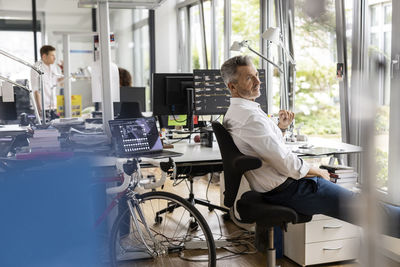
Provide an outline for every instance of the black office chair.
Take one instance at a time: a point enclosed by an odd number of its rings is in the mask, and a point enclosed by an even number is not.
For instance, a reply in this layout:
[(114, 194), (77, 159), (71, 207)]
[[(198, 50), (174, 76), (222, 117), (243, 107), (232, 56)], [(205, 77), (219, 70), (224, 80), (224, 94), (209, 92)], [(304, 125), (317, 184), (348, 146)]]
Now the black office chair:
[(260, 159), (255, 157), (245, 155), (240, 152), (234, 143), (232, 138), (227, 130), (219, 122), (213, 122), (212, 126), (218, 142), (223, 163), (225, 184), (224, 201), (225, 206), (229, 207), (231, 216), (241, 223), (256, 223), (256, 247), (258, 251), (267, 252), (267, 266), (271, 267), (276, 265), (276, 259), (273, 234), (274, 226), (279, 226), (286, 231), (288, 223), (302, 223), (310, 221), (313, 217), (299, 214), (291, 208), (267, 203), (263, 198), (261, 193), (253, 191), (245, 192), (237, 202), (237, 211), (242, 219), (235, 218), (234, 209), (234, 204), (238, 191), (242, 175), (247, 171), (259, 168), (262, 164)]

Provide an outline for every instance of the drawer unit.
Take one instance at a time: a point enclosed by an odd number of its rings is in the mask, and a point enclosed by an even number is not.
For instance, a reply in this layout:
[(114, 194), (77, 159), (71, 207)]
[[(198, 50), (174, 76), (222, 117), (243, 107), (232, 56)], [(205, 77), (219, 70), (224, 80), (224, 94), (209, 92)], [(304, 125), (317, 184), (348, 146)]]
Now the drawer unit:
[(323, 263), (354, 259), (358, 257), (359, 249), (359, 238), (352, 238), (350, 239), (345, 239), (321, 242), (306, 244), (305, 247), (306, 260), (305, 265), (319, 264)]
[(357, 237), (359, 236), (359, 228), (356, 226), (346, 222), (340, 220), (334, 219), (329, 219), (331, 220), (312, 221), (306, 224), (305, 235), (305, 243), (322, 242), (320, 241), (333, 240)]
[(322, 215), (316, 215), (311, 222), (303, 224), (288, 225), (288, 231), (284, 233), (284, 255), (303, 266), (317, 264), (354, 259), (358, 258), (360, 229), (359, 227), (337, 219)]

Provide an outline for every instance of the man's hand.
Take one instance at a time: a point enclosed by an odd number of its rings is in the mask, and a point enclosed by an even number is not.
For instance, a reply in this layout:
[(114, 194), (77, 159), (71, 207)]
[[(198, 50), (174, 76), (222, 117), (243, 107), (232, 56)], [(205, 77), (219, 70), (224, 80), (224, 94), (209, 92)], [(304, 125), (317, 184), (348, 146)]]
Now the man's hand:
[(330, 177), (329, 173), (326, 169), (322, 169), (314, 167), (311, 167), (309, 171), (306, 176), (307, 177), (313, 177), (317, 176), (327, 180), (330, 181)]
[(330, 176), (328, 171), (324, 169), (319, 169), (320, 171), (319, 175), (317, 176), (319, 176), (329, 181), (330, 181)]
[(282, 130), (286, 130), (292, 122), (295, 116), (296, 115), (292, 112), (287, 110), (280, 110), (279, 113), (279, 120), (278, 127)]

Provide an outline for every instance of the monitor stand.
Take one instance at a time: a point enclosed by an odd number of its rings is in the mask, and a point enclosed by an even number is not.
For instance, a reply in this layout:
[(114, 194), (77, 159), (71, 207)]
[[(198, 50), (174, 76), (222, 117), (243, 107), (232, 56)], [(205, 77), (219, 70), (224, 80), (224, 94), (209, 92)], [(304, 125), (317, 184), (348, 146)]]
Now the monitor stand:
[(189, 130), (189, 132), (193, 132), (194, 126), (193, 118), (194, 102), (194, 89), (192, 88), (187, 88), (187, 109), (188, 107), (187, 117), (188, 123), (187, 123)]

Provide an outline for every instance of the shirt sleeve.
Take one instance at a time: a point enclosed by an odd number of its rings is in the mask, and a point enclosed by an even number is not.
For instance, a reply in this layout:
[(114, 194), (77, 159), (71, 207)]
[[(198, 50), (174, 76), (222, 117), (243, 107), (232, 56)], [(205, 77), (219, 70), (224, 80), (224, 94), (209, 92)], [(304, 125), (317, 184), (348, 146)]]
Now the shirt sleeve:
[(32, 70), (31, 71), (30, 75), (31, 79), (30, 81), (31, 83), (31, 88), (33, 92), (38, 91), (39, 89), (39, 82), (38, 73), (36, 71)]
[(246, 127), (243, 127), (241, 133), (241, 137), (251, 146), (261, 159), (277, 170), (282, 175), (296, 179), (302, 178), (308, 173), (310, 166), (291, 151), (291, 149), (287, 147), (283, 141), (282, 135), (280, 131), (276, 131), (275, 126), (272, 121), (270, 123), (267, 118), (261, 118), (257, 117), (257, 120), (253, 118), (249, 118)]

